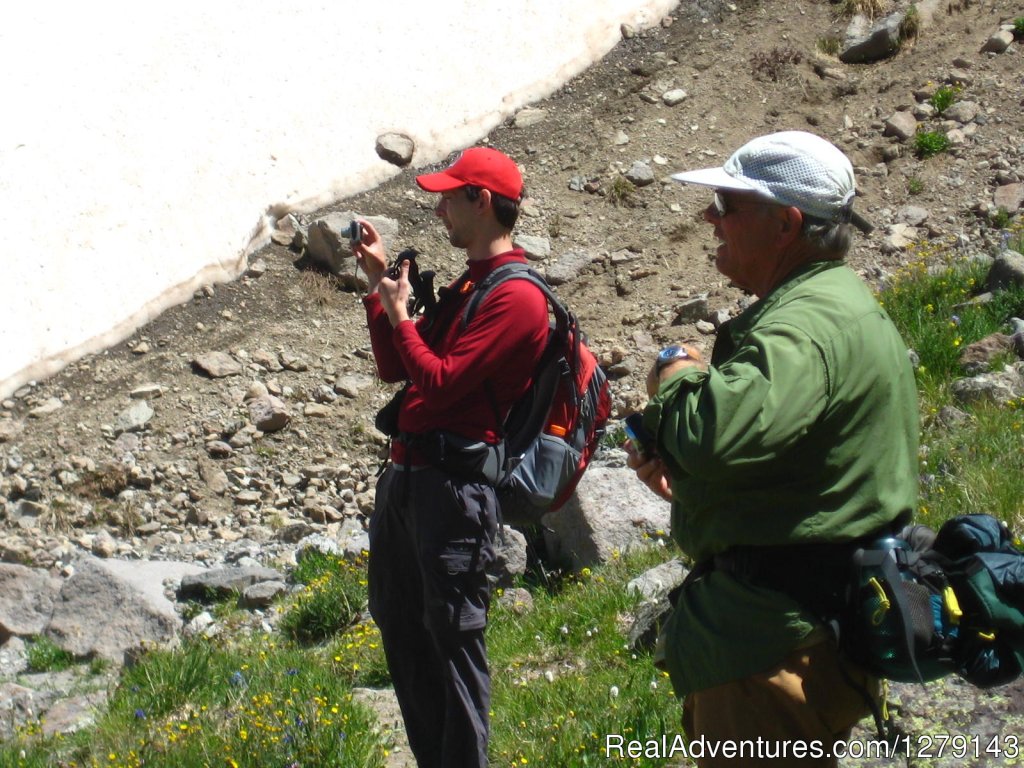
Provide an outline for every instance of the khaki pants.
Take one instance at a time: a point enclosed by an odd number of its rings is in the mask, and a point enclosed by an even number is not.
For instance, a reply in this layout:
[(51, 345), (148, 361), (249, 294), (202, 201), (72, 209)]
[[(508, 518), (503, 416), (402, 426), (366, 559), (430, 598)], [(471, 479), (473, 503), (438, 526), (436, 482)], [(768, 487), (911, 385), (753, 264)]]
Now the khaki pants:
[[(834, 767), (839, 764), (831, 755), (833, 742), (848, 739), (853, 726), (870, 711), (863, 693), (851, 686), (844, 675), (877, 700), (878, 680), (841, 660), (832, 641), (825, 641), (796, 651), (773, 670), (692, 694), (686, 697), (683, 708), (683, 728), (690, 739), (691, 755), (703, 746), (704, 756), (695, 760), (701, 768), (764, 766)], [(745, 752), (741, 754), (736, 746), (747, 741)], [(726, 747), (733, 748), (732, 757), (721, 753)], [(715, 757), (707, 754), (717, 745), (719, 753)], [(811, 746), (803, 751), (799, 743)], [(818, 741), (819, 750), (810, 744)], [(702, 737), (702, 744), (693, 743)]]

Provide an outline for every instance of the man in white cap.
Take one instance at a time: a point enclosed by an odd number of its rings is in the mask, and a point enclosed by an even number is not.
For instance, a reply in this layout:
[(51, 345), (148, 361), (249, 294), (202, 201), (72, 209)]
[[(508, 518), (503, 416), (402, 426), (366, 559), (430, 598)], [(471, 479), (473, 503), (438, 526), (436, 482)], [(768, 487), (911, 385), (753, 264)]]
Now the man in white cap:
[[(651, 399), (642, 418), (654, 441), (645, 454), (631, 447), (630, 464), (648, 486), (672, 501), (672, 535), (696, 565), (680, 592), (661, 638), (665, 665), (683, 705), (683, 729), (710, 744), (754, 740), (742, 765), (837, 765), (831, 749), (877, 702), (877, 681), (842, 657), (827, 621), (838, 614), (852, 548), (901, 528), (916, 508), (918, 417), (914, 376), (904, 342), (871, 292), (843, 260), (853, 239), (852, 225), (868, 231), (869, 225), (853, 211), (856, 184), (850, 160), (832, 144), (807, 132), (789, 131), (760, 137), (741, 147), (723, 166), (676, 174), (677, 181), (710, 189), (714, 198), (703, 214), (720, 242), (715, 258), (718, 270), (759, 300), (721, 327), (708, 365), (689, 346), (663, 349), (648, 380)], [(739, 764), (706, 752), (700, 766)]]

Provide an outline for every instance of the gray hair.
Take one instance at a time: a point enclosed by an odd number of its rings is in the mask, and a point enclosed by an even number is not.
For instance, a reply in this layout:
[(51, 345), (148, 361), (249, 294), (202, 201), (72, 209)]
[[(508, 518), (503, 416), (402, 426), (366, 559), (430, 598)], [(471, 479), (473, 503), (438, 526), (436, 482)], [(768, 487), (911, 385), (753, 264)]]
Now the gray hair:
[(853, 234), (851, 225), (846, 222), (830, 222), (804, 215), (802, 233), (803, 238), (813, 252), (823, 257), (837, 259), (844, 258), (852, 246)]

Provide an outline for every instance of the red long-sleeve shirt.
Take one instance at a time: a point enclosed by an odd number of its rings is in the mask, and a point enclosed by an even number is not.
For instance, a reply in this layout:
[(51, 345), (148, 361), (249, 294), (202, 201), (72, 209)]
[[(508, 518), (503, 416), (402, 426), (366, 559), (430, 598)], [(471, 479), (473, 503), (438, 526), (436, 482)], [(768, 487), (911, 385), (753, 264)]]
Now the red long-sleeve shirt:
[[(390, 382), (409, 380), (411, 384), (403, 401), (398, 420), (399, 431), (416, 434), (441, 429), (471, 439), (481, 439), (494, 444), (501, 438), (492, 400), (483, 383), (488, 382), (503, 420), (512, 404), (525, 393), (544, 348), (548, 331), (548, 307), (543, 293), (527, 281), (511, 279), (496, 287), (479, 306), (465, 331), (462, 327), (462, 310), (472, 291), (465, 290), (460, 301), (453, 301), (438, 313), (432, 330), (424, 330), (424, 319), (403, 322), (393, 329), (376, 293), (364, 298), (372, 346), (381, 379)], [(471, 282), (475, 284), (500, 265), (516, 261), (525, 262), (524, 251), (517, 249), (486, 260), (468, 262)]]

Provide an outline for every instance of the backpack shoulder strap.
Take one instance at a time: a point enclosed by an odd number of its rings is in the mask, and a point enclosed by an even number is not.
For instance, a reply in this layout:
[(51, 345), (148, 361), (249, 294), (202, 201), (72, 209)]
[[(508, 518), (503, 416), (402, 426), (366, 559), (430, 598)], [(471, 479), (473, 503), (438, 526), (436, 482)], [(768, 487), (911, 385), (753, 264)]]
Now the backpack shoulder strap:
[(462, 318), (463, 330), (467, 327), (475, 315), (480, 305), (495, 288), (510, 279), (525, 279), (535, 285), (544, 295), (555, 316), (557, 327), (567, 328), (572, 324), (569, 311), (555, 294), (544, 278), (527, 264), (520, 262), (511, 262), (495, 269), (476, 285), (472, 296), (463, 309)]

